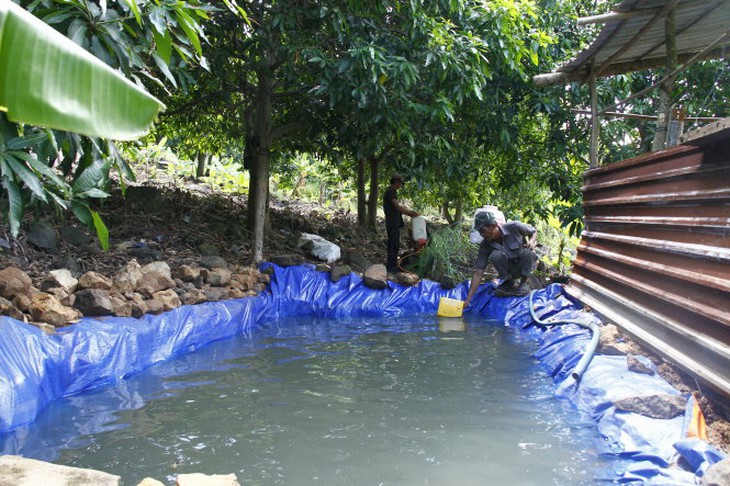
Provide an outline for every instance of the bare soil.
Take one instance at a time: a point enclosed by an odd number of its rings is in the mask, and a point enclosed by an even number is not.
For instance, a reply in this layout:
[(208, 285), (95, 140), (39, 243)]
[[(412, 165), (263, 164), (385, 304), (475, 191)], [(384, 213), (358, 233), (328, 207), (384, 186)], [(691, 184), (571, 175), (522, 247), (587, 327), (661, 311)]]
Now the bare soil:
[[(206, 186), (189, 185), (184, 189), (170, 184), (152, 188), (131, 190), (124, 199), (118, 191), (97, 207), (109, 230), (112, 249), (103, 252), (94, 241), (89, 245), (74, 246), (60, 239), (57, 248), (51, 251), (38, 248), (27, 240), (25, 231), (16, 239), (10, 237), (8, 226), (0, 224), (0, 268), (13, 265), (28, 273), (37, 288), (51, 269), (76, 265), (78, 272), (95, 271), (112, 276), (130, 260), (130, 255), (117, 245), (124, 242), (143, 244), (152, 249), (173, 267), (200, 261), (202, 245), (213, 245), (229, 264), (249, 265), (251, 259), (250, 236), (245, 223), (246, 205), (244, 196), (226, 195)], [(264, 257), (305, 251), (297, 247), (297, 234), (303, 232), (317, 234), (340, 245), (344, 253), (357, 252), (373, 263), (385, 263), (385, 231), (376, 232), (362, 229), (356, 223), (355, 215), (296, 202), (272, 201), (271, 206), (269, 232), (265, 237)], [(730, 453), (730, 400), (632, 341), (632, 347), (656, 362), (662, 377), (682, 392), (692, 393), (697, 399), (706, 420), (709, 442), (726, 453)], [(34, 217), (51, 221), (56, 226), (73, 225), (79, 222), (59, 220), (56, 215), (42, 214)], [(627, 335), (622, 338), (631, 342)]]

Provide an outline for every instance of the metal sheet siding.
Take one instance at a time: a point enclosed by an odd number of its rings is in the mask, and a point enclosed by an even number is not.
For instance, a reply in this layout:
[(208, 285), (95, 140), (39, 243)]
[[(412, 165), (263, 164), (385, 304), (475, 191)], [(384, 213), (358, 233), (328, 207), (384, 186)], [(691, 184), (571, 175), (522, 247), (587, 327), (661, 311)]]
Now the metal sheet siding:
[(586, 226), (566, 290), (607, 320), (616, 324), (672, 362), (693, 373), (726, 395), (730, 397), (730, 130), (726, 129), (718, 133), (669, 149), (587, 171), (583, 188)]

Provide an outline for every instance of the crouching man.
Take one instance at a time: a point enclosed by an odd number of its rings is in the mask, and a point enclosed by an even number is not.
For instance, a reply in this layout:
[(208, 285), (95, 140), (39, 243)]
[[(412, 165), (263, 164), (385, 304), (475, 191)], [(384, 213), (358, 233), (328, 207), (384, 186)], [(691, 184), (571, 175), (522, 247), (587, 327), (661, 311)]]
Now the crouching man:
[(489, 262), (493, 263), (501, 282), (495, 291), (495, 296), (523, 296), (529, 293), (528, 278), (532, 273), (536, 265), (537, 257), (534, 251), (537, 241), (537, 232), (533, 226), (517, 221), (513, 221), (502, 224), (497, 223), (495, 215), (490, 212), (479, 212), (475, 219), (475, 228), (483, 238), (476, 260), (468, 294), (465, 300), (464, 307), (469, 305), (481, 282), (483, 272)]

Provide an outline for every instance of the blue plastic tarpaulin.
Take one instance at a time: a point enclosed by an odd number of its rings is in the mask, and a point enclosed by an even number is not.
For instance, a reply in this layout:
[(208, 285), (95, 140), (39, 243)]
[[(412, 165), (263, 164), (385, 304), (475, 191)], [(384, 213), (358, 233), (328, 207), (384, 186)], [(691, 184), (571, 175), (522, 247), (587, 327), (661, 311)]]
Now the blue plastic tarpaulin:
[[(0, 316), (0, 433), (35, 420), (39, 412), (53, 400), (99, 387), (117, 385), (126, 377), (158, 363), (195, 350), (214, 341), (253, 331), (257, 323), (270, 318), (298, 315), (325, 317), (414, 315), (421, 313), (434, 314), (442, 297), (463, 300), (468, 290), (468, 281), (448, 291), (435, 282), (424, 280), (411, 288), (390, 282), (384, 290), (369, 289), (354, 272), (334, 283), (326, 272), (317, 272), (310, 266), (287, 267), (265, 264), (272, 272), (270, 289), (256, 297), (184, 306), (156, 316), (146, 315), (141, 318), (85, 318), (48, 336), (38, 328)], [(591, 337), (588, 329), (572, 324), (544, 326), (535, 325), (531, 311), (543, 321), (574, 320), (600, 322), (596, 316), (583, 310), (555, 284), (534, 293), (532, 310), (528, 298), (498, 298), (493, 296), (494, 284), (481, 285), (467, 311), (500, 320), (537, 342), (539, 346), (535, 354), (558, 385), (555, 393), (571, 402), (579, 412), (590, 415), (607, 441), (608, 452), (630, 461), (626, 471), (617, 472), (616, 482), (657, 484), (692, 484), (711, 465), (723, 458), (723, 454), (703, 441), (686, 438), (687, 415), (691, 413), (691, 396), (685, 415), (666, 420), (655, 419), (617, 409), (612, 402), (627, 397), (680, 393), (656, 374), (650, 375), (629, 371), (624, 356), (595, 356), (578, 383), (570, 373), (585, 352)], [(683, 469), (676, 466), (676, 459), (681, 457)]]

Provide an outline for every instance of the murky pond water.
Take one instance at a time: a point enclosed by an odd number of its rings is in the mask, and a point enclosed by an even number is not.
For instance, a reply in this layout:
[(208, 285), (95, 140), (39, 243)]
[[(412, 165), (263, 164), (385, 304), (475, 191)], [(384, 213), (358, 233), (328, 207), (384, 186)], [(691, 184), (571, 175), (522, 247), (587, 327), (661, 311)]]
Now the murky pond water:
[(578, 415), (568, 402), (554, 398), (554, 384), (531, 356), (532, 343), (522, 342), (514, 330), (478, 318), (452, 319), (419, 316), (404, 318), (319, 319), (295, 317), (265, 323), (250, 335), (214, 343), (194, 353), (152, 368), (125, 381), (121, 386), (56, 401), (32, 424), (0, 438), (3, 452), (39, 458), (62, 464), (98, 469), (122, 476), (124, 484), (136, 484), (147, 475), (168, 482), (178, 473), (236, 474), (241, 484), (250, 485), (493, 485), (593, 484), (610, 475), (611, 461), (600, 458), (601, 442), (593, 422)]

